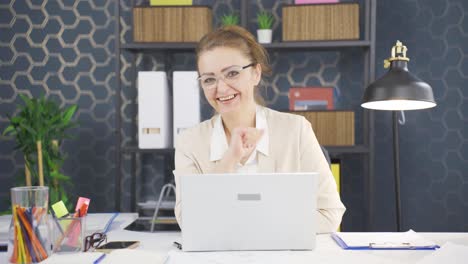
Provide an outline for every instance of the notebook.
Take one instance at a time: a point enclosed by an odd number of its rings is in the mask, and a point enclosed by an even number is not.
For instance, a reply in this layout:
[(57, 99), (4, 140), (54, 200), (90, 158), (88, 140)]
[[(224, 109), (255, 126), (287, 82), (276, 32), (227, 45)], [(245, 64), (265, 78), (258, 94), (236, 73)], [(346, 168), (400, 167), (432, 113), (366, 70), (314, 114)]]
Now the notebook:
[(389, 232), (364, 233), (344, 232), (336, 232), (331, 235), (338, 245), (344, 249), (351, 250), (375, 250), (382, 249), (387, 250), (391, 249), (396, 250), (433, 250), (440, 247), (434, 242), (426, 239), (412, 230), (405, 232), (399, 232), (395, 233)]

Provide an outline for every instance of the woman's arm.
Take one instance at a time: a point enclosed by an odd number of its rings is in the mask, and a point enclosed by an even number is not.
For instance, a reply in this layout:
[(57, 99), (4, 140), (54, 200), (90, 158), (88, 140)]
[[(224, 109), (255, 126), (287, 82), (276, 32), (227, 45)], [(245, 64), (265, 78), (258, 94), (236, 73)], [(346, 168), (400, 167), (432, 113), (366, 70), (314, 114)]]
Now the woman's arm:
[(231, 133), (231, 137), (228, 149), (223, 156), (223, 157), (215, 166), (213, 173), (231, 173), (235, 172), (235, 168), (236, 164), (240, 163), (247, 159), (255, 148), (258, 142), (263, 135), (263, 130), (255, 129), (257, 128), (248, 127), (246, 128), (235, 128)]
[(201, 170), (197, 163), (188, 150), (187, 146), (190, 146), (190, 143), (184, 138), (188, 138), (182, 134), (177, 137), (175, 144), (175, 169), (173, 172), (175, 181), (176, 191), (176, 201), (174, 211), (176, 219), (180, 227), (182, 227), (181, 220), (181, 210), (180, 187), (180, 175), (185, 174), (202, 174)]
[(301, 152), (300, 156), (301, 162), (301, 171), (306, 172), (318, 172), (319, 176), (317, 198), (317, 209), (318, 233), (327, 233), (336, 231), (341, 223), (342, 217), (346, 209), (342, 203), (339, 196), (334, 178), (331, 172), (330, 167), (324, 156), (322, 151), (310, 124), (305, 118), (302, 118), (301, 127), (301, 138), (300, 144)]
[[(208, 171), (202, 171), (196, 158), (193, 153), (189, 150), (188, 146), (193, 146), (192, 137), (189, 132), (181, 134), (177, 137), (175, 145), (175, 169), (173, 172), (175, 178), (176, 190), (176, 202), (174, 211), (178, 223), (181, 227), (181, 210), (180, 187), (180, 175), (187, 174), (218, 173), (233, 173), (237, 164), (245, 157), (249, 155), (255, 148), (263, 133), (263, 131), (255, 128), (236, 128), (232, 133), (230, 144), (228, 149), (221, 160), (215, 164), (213, 168)], [(198, 146), (209, 148), (208, 144), (207, 146)]]

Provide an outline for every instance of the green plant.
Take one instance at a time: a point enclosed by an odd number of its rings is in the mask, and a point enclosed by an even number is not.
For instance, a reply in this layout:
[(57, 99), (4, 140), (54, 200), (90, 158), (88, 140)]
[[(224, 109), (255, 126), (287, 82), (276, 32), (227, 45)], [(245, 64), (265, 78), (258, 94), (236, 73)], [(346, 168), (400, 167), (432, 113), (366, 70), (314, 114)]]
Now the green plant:
[(239, 16), (237, 14), (233, 13), (229, 14), (226, 14), (221, 17), (221, 22), (223, 26), (236, 25), (240, 24), (239, 23)]
[(43, 184), (49, 186), (49, 198), (50, 204), (62, 200), (69, 208), (71, 204), (63, 185), (71, 185), (70, 177), (61, 173), (60, 170), (66, 158), (59, 150), (60, 143), (65, 139), (73, 138), (67, 134), (67, 130), (77, 125), (77, 123), (70, 121), (77, 109), (77, 105), (73, 105), (65, 109), (61, 109), (58, 104), (53, 101), (47, 100), (42, 96), (38, 99), (31, 99), (23, 95), (20, 95), (24, 105), (18, 105), (19, 113), (13, 117), (8, 116), (10, 123), (8, 127), (4, 130), (3, 135), (15, 136), (17, 145), (15, 149), (19, 149), (23, 153), (25, 161), (25, 180), (16, 183), (30, 185), (39, 185)]
[(257, 18), (259, 29), (271, 29), (274, 21), (274, 18), (272, 14), (266, 11), (261, 11), (257, 13)]

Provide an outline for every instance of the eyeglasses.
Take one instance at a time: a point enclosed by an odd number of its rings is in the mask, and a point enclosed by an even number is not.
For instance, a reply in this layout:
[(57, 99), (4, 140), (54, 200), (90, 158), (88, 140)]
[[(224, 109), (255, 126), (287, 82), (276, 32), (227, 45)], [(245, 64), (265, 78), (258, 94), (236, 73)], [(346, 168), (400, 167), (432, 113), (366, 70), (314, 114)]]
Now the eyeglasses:
[(205, 90), (211, 90), (217, 87), (217, 86), (219, 79), (222, 79), (226, 84), (231, 85), (236, 84), (240, 75), (241, 71), (247, 68), (255, 65), (255, 63), (252, 63), (245, 66), (239, 66), (235, 65), (230, 67), (226, 69), (221, 72), (221, 75), (215, 76), (217, 75), (203, 75), (197, 78), (200, 82), (201, 87)]
[(85, 237), (85, 241), (84, 250), (86, 252), (92, 248), (96, 248), (100, 246), (104, 241), (107, 242), (107, 237), (105, 233), (103, 233), (97, 232)]

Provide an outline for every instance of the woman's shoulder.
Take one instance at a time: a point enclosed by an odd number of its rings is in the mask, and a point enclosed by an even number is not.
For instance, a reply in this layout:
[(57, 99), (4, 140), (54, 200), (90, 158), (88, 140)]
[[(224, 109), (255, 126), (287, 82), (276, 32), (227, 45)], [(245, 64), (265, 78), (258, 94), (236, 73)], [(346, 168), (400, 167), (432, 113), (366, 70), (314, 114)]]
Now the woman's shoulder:
[(307, 120), (302, 116), (290, 113), (277, 111), (266, 107), (264, 107), (265, 114), (267, 121), (269, 125), (273, 125), (287, 129), (289, 127), (293, 126), (300, 125)]

